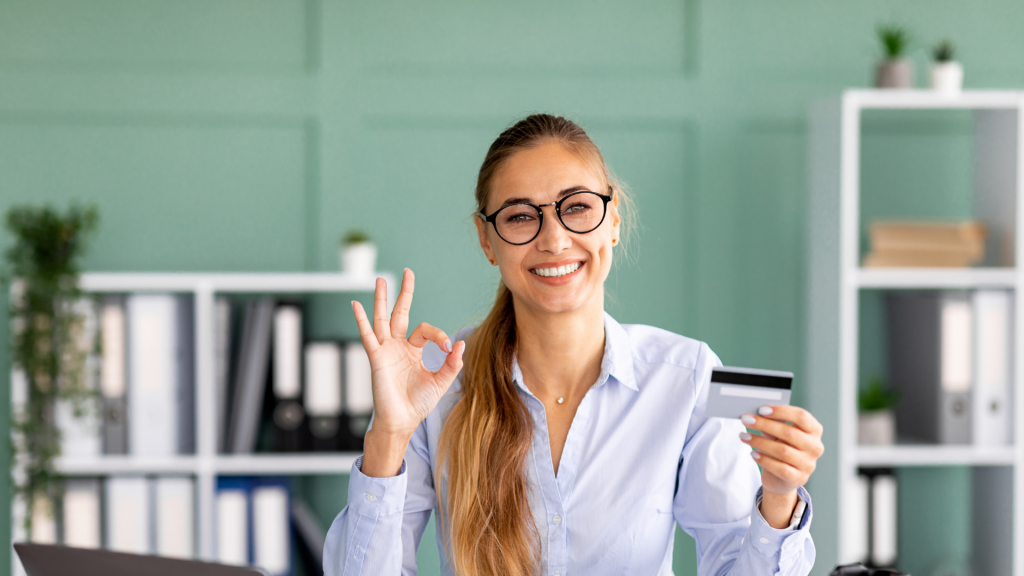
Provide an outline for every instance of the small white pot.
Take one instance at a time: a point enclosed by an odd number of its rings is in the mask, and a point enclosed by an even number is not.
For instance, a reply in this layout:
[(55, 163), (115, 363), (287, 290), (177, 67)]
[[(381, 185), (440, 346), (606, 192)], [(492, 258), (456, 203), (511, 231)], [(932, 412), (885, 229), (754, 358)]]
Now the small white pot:
[(362, 243), (349, 244), (342, 247), (340, 256), (342, 272), (360, 277), (368, 277), (373, 276), (376, 270), (377, 248), (372, 242), (360, 242)]
[(893, 410), (883, 410), (863, 413), (858, 414), (858, 445), (891, 445), (895, 443), (895, 416)]
[(963, 80), (963, 69), (960, 63), (955, 61), (937, 62), (932, 65), (931, 70), (931, 87), (937, 91), (947, 93), (958, 93), (962, 90)]

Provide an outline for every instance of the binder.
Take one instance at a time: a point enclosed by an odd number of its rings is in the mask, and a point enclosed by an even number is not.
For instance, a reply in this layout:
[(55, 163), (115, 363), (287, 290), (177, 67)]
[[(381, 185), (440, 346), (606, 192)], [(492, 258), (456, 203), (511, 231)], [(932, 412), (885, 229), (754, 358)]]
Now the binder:
[(231, 327), (232, 309), (230, 301), (222, 295), (215, 299), (214, 312), (215, 348), (215, 376), (216, 380), (218, 427), (217, 446), (218, 452), (222, 453), (226, 452), (230, 406)]
[(263, 569), (271, 576), (288, 576), (291, 572), (291, 558), (289, 508), (289, 486), (287, 478), (261, 478), (253, 481), (251, 491), (253, 554), (251, 560), (252, 564)]
[(103, 299), (101, 317), (102, 335), (101, 392), (102, 424), (102, 448), (104, 454), (126, 454), (128, 450), (126, 363), (126, 337), (125, 298), (118, 296), (109, 296)]
[(216, 510), (216, 545), (215, 558), (219, 563), (234, 565), (247, 565), (249, 561), (249, 512), (248, 495), (249, 481), (243, 478), (223, 477), (217, 479)]
[(895, 565), (897, 554), (898, 522), (897, 513), (897, 484), (896, 477), (891, 474), (881, 474), (873, 477), (871, 492), (872, 523), (871, 528), (871, 565), (887, 567)]
[(35, 543), (46, 544), (57, 544), (57, 524), (52, 503), (50, 499), (46, 494), (38, 493), (33, 498), (30, 540)]
[(194, 303), (191, 297), (179, 295), (174, 298), (175, 302), (175, 324), (174, 329), (176, 350), (175, 385), (177, 404), (177, 420), (176, 424), (177, 442), (177, 454), (194, 454), (195, 448), (195, 337)]
[[(89, 396), (76, 402), (68, 399), (57, 399), (54, 408), (55, 423), (61, 434), (61, 455), (72, 458), (89, 458), (99, 456), (102, 452), (101, 423), (100, 408), (95, 397)], [(74, 304), (74, 311), (82, 317), (81, 330), (76, 330), (72, 337), (76, 353), (83, 356), (82, 375), (84, 389), (91, 394), (98, 391), (98, 377), (100, 359), (97, 354), (99, 323), (96, 304), (91, 298), (81, 298)]]
[(178, 358), (176, 325), (177, 313), (175, 297), (168, 294), (135, 294), (128, 297), (127, 306), (128, 315), (129, 397), (129, 445), (131, 454), (141, 456), (164, 456), (177, 454), (179, 445), (179, 433)]
[(261, 298), (247, 303), (244, 320), (241, 347), (235, 376), (228, 442), (229, 451), (233, 453), (252, 453), (255, 449), (259, 422), (263, 404), (270, 350), (271, 327), (274, 304), (271, 298)]
[(341, 434), (340, 436), (342, 406), (341, 389), (341, 364), (342, 352), (341, 345), (336, 342), (308, 342), (305, 347), (305, 358), (306, 374), (304, 394), (304, 401), (313, 451), (335, 451), (340, 448)]
[(99, 548), (102, 544), (100, 504), (101, 500), (100, 483), (99, 479), (69, 479), (64, 481), (63, 510), (62, 524), (63, 528), (63, 534), (62, 541), (64, 545), (81, 548)]
[(111, 477), (106, 480), (104, 494), (105, 500), (106, 548), (116, 551), (139, 554), (147, 554), (151, 552), (151, 525), (149, 489), (148, 481), (143, 477)]
[(372, 370), (368, 356), (361, 342), (350, 342), (345, 345), (344, 412), (350, 422), (346, 432), (350, 432), (354, 439), (354, 445), (347, 447), (353, 450), (362, 450), (362, 439), (368, 427), (373, 410), (372, 379)]
[(189, 477), (159, 477), (154, 480), (155, 538), (155, 553), (160, 556), (190, 559), (195, 556), (195, 504), (193, 479)]
[(273, 370), (272, 390), (273, 404), (272, 420), (274, 427), (274, 442), (276, 451), (289, 452), (299, 451), (302, 447), (302, 426), (306, 417), (301, 403), (302, 377), (302, 308), (296, 304), (278, 305), (274, 313), (272, 366)]
[(901, 400), (896, 409), (897, 436), (926, 442), (952, 444), (966, 444), (971, 442), (972, 426), (971, 400), (973, 376), (973, 310), (969, 294), (964, 291), (901, 292), (890, 292), (886, 295), (889, 365), (889, 382), (901, 393)]
[(979, 290), (973, 293), (976, 362), (974, 369), (973, 427), (972, 434), (975, 445), (1004, 446), (1012, 444), (1012, 412), (1013, 352), (1012, 341), (1013, 307), (1012, 292), (1005, 290)]

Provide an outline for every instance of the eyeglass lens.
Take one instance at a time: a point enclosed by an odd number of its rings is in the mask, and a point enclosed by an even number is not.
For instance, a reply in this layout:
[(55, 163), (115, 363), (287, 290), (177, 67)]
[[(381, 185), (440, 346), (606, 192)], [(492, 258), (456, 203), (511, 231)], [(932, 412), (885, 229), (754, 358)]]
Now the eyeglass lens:
[[(568, 230), (580, 234), (590, 232), (600, 225), (604, 217), (605, 203), (599, 195), (591, 192), (579, 192), (566, 197), (562, 202), (560, 217), (563, 224)], [(498, 213), (494, 223), (498, 234), (507, 241), (514, 244), (521, 244), (531, 241), (539, 233), (541, 221), (537, 208), (529, 205), (519, 204), (505, 207)]]

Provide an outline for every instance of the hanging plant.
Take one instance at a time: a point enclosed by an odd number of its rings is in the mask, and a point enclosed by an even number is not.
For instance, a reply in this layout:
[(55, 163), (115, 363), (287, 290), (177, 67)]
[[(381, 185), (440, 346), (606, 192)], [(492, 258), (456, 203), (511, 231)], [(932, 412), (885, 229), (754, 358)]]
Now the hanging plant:
[(5, 226), (13, 236), (14, 244), (5, 251), (4, 283), (11, 286), (10, 315), (12, 322), (12, 361), (26, 388), (24, 402), (13, 418), (14, 447), (12, 455), (17, 465), (12, 467), (16, 497), (26, 504), (25, 529), (31, 534), (32, 507), (39, 498), (52, 499), (55, 487), (53, 461), (60, 454), (60, 433), (54, 422), (55, 403), (59, 399), (71, 400), (78, 416), (82, 415), (86, 400), (95, 393), (88, 386), (86, 376), (86, 359), (91, 350), (82, 350), (84, 318), (74, 305), (82, 296), (78, 287), (79, 265), (87, 237), (96, 227), (99, 215), (94, 207), (73, 205), (63, 214), (50, 207), (14, 206), (6, 213)]

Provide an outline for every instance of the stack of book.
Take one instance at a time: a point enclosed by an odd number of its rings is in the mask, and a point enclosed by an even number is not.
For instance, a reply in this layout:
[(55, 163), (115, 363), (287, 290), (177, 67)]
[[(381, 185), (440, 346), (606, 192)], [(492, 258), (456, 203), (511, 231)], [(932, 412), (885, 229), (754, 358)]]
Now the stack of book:
[(863, 267), (967, 267), (981, 263), (985, 257), (985, 242), (987, 230), (983, 223), (975, 221), (945, 222), (913, 221), (892, 221), (873, 221), (869, 229), (871, 251), (862, 262)]

